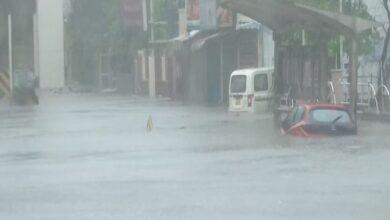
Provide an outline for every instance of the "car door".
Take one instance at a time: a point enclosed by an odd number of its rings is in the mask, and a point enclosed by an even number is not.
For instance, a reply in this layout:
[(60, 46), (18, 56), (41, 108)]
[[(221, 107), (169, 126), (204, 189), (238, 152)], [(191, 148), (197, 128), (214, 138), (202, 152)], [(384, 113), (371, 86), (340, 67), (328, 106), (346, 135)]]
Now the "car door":
[(298, 106), (298, 107), (293, 108), (289, 115), (288, 116), (284, 124), (284, 129), (287, 133), (295, 135), (296, 134), (300, 132), (300, 129), (302, 129), (299, 124), (299, 123), (303, 121), (305, 110), (306, 109), (302, 106)]

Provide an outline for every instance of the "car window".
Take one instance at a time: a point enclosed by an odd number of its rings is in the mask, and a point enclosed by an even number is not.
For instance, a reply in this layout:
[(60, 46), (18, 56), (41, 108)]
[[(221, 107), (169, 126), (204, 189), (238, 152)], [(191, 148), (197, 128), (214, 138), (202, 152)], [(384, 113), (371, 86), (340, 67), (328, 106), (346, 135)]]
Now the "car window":
[(289, 114), (287, 118), (288, 125), (290, 126), (294, 120), (296, 112), (297, 112), (297, 107), (296, 107), (292, 109)]
[(246, 91), (247, 77), (243, 75), (237, 75), (232, 77), (231, 86), (231, 92), (234, 93), (245, 93)]
[(265, 74), (257, 74), (259, 75), (255, 75), (254, 80), (254, 89), (256, 92), (267, 91), (269, 87), (268, 86), (268, 76)]
[(290, 113), (287, 120), (288, 120), (288, 125), (291, 126), (297, 123), (303, 119), (304, 113), (304, 108), (301, 106), (297, 107), (295, 107)]
[(336, 123), (334, 122), (341, 123), (350, 123), (351, 121), (350, 115), (349, 115), (347, 111), (342, 110), (328, 109), (314, 109), (316, 110), (312, 110), (310, 114), (311, 121), (319, 123)]
[(304, 116), (304, 107), (300, 106), (301, 107), (298, 107), (297, 115), (296, 116), (295, 121), (296, 123), (302, 120)]

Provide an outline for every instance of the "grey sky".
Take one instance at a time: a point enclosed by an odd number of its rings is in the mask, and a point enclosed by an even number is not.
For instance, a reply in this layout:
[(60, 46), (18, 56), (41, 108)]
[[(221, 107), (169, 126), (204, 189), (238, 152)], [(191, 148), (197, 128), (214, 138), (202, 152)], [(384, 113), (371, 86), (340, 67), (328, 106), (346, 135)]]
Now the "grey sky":
[(381, 4), (381, 0), (365, 0), (365, 1), (369, 8), (370, 13), (374, 16), (375, 16), (378, 21), (384, 22), (386, 21), (385, 12)]

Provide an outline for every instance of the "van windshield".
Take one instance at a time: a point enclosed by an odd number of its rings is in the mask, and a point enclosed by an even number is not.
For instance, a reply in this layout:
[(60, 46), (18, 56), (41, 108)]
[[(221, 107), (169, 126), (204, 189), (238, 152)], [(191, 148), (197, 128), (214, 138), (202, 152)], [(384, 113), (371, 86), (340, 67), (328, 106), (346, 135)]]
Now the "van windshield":
[(231, 86), (231, 92), (234, 93), (245, 93), (246, 91), (246, 85), (247, 77), (244, 75), (237, 75), (232, 77)]

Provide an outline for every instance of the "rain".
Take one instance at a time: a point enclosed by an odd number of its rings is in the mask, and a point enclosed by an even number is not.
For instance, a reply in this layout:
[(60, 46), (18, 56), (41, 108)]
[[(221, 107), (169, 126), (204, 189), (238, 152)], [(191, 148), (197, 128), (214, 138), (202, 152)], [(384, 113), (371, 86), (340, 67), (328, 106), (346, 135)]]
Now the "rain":
[(14, 220), (69, 219), (178, 219), (276, 219), (342, 219), (389, 219), (390, 189), (389, 159), (390, 127), (390, 65), (386, 46), (390, 38), (386, 11), (387, 1), (340, 0), (239, 0), (0, 0), (0, 219)]

